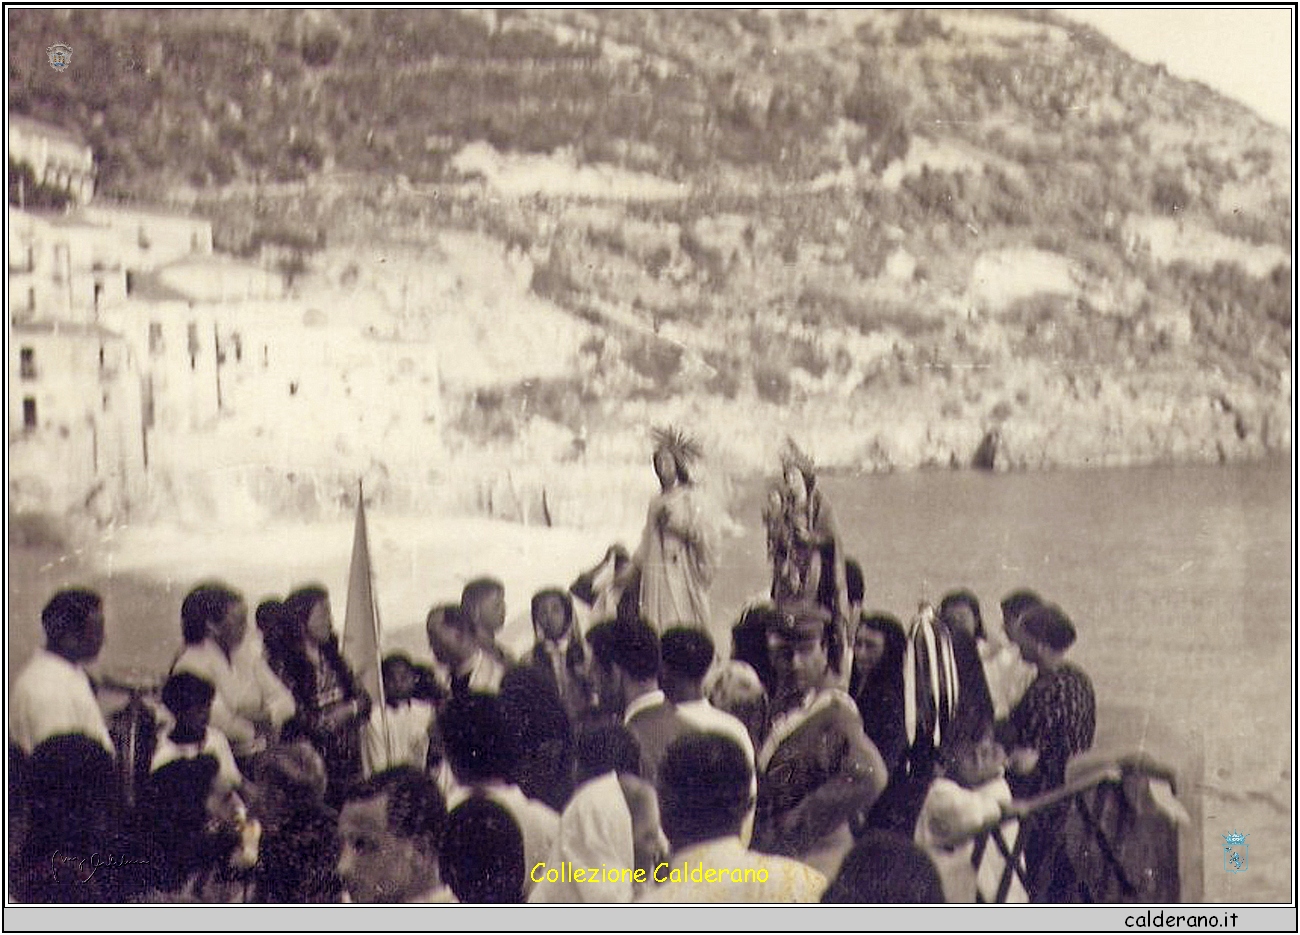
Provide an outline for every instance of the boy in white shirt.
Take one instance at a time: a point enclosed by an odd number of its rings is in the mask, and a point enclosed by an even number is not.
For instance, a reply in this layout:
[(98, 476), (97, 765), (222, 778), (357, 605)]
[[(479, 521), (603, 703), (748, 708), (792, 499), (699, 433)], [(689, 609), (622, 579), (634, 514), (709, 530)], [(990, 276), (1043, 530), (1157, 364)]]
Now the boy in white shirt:
[[(993, 738), (991, 726), (979, 732), (977, 737), (954, 736), (940, 748), (938, 773), (929, 788), (917, 821), (914, 840), (930, 857), (939, 873), (947, 903), (995, 902), (1007, 862), (993, 840), (986, 841), (976, 866), (976, 834), (1003, 816), (1013, 797), (1004, 776), (1006, 754)], [(1029, 902), (1019, 875), (1013, 872), (1004, 902)], [(1012, 820), (1000, 824), (1001, 835), (1012, 853), (1019, 833), (1019, 822)]]
[(363, 756), (366, 776), (395, 766), (407, 765), (422, 769), (426, 764), (435, 714), (433, 704), (413, 697), (417, 679), (415, 667), (410, 658), (402, 653), (391, 653), (383, 659), (381, 667), (385, 706), (375, 705), (364, 729)]

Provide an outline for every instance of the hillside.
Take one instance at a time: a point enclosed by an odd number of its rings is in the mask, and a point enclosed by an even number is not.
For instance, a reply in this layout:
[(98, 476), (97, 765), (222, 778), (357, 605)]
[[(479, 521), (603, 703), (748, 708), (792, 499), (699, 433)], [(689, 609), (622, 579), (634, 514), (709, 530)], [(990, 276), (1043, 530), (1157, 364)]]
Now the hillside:
[[(373, 275), (407, 278), (449, 253), (439, 244), (473, 233), (480, 253), (465, 275), (522, 277), (518, 308), (540, 300), (574, 318), (586, 336), (552, 368), (557, 348), (504, 329), (514, 351), (444, 377), (453, 427), (448, 447), (496, 465), (641, 460), (646, 423), (672, 417), (696, 424), (726, 470), (766, 469), (786, 432), (797, 434), (824, 464), (873, 470), (986, 463), (999, 468), (1255, 459), (1291, 449), (1292, 199), (1288, 135), (1207, 89), (1132, 61), (1093, 30), (1034, 11), (570, 10), (93, 11), (15, 10), (10, 12), (10, 107), (80, 132), (96, 148), (102, 196), (182, 203), (215, 218), (220, 246), (249, 253), (268, 238), (328, 246), (330, 255), (392, 241), (415, 258)], [(460, 342), (493, 342), (492, 327), (463, 328), (440, 295), (414, 293), (393, 330), (436, 340), (454, 360)], [(373, 284), (320, 254), (302, 285), (340, 296)], [(43, 59), (52, 36), (74, 48), (74, 68), (58, 74)], [(490, 308), (463, 307), (458, 316), (490, 323)]]

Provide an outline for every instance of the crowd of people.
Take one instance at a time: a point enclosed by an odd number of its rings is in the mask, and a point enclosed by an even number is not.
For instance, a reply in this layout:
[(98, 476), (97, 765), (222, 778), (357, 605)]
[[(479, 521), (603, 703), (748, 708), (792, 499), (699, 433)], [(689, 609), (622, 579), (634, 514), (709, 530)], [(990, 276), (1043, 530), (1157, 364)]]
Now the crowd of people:
[[(733, 624), (729, 646), (715, 646), (707, 594), (717, 555), (707, 511), (692, 487), (699, 447), (681, 432), (658, 432), (653, 466), (661, 484), (635, 555), (616, 548), (570, 587), (538, 590), (529, 605), (536, 643), (519, 659), (501, 646), (506, 589), (491, 576), (466, 583), (459, 601), (435, 604), (425, 619), (430, 658), (384, 657), (380, 690), (367, 690), (338, 646), (328, 592), (311, 586), (257, 605), (252, 632), (243, 595), (222, 583), (201, 583), (182, 602), (179, 651), (146, 717), (106, 719), (85, 666), (98, 656), (106, 635), (102, 601), (87, 589), (55, 593), (41, 614), (46, 643), (13, 683), (10, 711), (12, 890), (23, 901), (466, 902), (986, 902), (1069, 899), (1068, 869), (1055, 846), (1065, 817), (1059, 806), (1025, 807), (1065, 784), (1067, 762), (1092, 744), (1096, 704), (1088, 677), (1066, 659), (1076, 631), (1065, 612), (1026, 590), (1001, 600), (1001, 626), (986, 625), (976, 595), (959, 589), (907, 619), (865, 609), (862, 568), (845, 553), (810, 459), (790, 442), (765, 512), (772, 587)], [(994, 827), (1010, 850), (986, 844)]]

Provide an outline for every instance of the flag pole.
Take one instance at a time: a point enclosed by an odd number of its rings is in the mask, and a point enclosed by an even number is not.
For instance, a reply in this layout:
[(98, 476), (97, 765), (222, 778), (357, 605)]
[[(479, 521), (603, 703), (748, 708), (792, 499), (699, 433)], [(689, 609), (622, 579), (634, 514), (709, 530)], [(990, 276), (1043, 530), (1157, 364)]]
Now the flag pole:
[[(380, 621), (380, 600), (374, 592), (374, 564), (370, 563), (367, 569), (370, 577), (370, 616), (374, 621), (374, 663), (380, 676), (380, 722), (383, 727), (383, 759), (389, 764), (393, 758), (393, 734), (389, 725), (389, 701), (383, 688), (383, 650), (380, 640), (380, 635), (383, 631)], [(364, 498), (364, 491), (361, 487), (361, 479), (356, 477), (356, 496)], [(365, 503), (364, 499), (360, 499), (359, 503)], [(367, 531), (367, 542), (369, 539), (369, 531)]]
[(344, 624), (343, 645), (345, 657), (374, 704), (378, 703), (382, 741), (386, 763), (392, 754), (392, 741), (382, 676), (381, 631), (374, 585), (364, 501), (363, 481), (358, 477), (358, 498), (354, 527), (354, 538), (349, 573), (347, 611)]
[[(381, 626), (377, 600), (373, 579), (373, 562), (367, 562), (367, 570), (371, 608), (371, 617), (374, 629), (375, 664), (378, 675), (378, 703), (380, 707), (385, 753), (385, 762), (391, 765), (392, 743), (382, 672)], [(358, 509), (364, 511), (364, 495), (362, 478), (358, 478)], [(368, 545), (368, 527), (367, 529), (367, 547)]]

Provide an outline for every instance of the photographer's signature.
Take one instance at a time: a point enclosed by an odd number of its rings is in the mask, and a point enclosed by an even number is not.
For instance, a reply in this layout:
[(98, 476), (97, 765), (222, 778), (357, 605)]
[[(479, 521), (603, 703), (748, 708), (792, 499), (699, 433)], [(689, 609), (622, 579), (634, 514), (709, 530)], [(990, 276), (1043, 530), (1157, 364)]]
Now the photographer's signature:
[(51, 855), (51, 871), (55, 880), (60, 879), (61, 871), (73, 874), (77, 883), (89, 883), (101, 869), (118, 869), (127, 867), (148, 865), (148, 858), (95, 852), (88, 855), (77, 855), (54, 851)]

